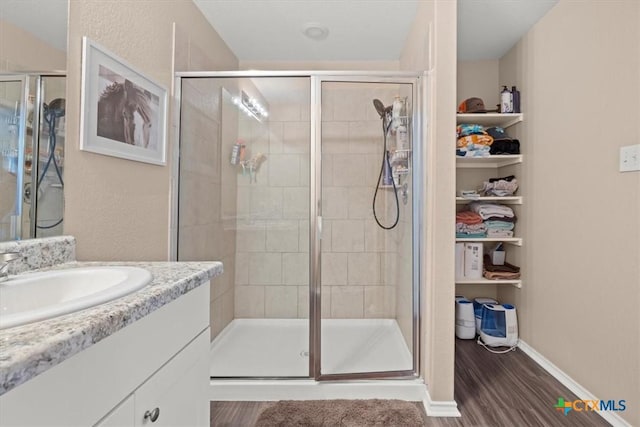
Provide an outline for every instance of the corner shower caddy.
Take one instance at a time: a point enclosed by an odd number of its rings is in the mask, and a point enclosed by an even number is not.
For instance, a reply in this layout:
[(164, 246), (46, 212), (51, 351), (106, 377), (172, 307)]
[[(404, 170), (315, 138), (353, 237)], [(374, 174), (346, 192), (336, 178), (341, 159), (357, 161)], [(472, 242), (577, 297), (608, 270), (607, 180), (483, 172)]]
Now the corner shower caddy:
[[(403, 182), (411, 172), (411, 165), (412, 145), (413, 137), (411, 129), (411, 116), (399, 116), (401, 117), (396, 117), (407, 130), (408, 134), (408, 142), (409, 148), (403, 149), (399, 149), (393, 148), (388, 150), (389, 154), (389, 159), (391, 166), (393, 180), (397, 183), (395, 187), (401, 190), (404, 198), (406, 190), (406, 182)], [(395, 185), (392, 184), (388, 185), (380, 185), (379, 188), (386, 189), (393, 189)], [(395, 132), (390, 130), (387, 133), (387, 138), (391, 137), (391, 138), (395, 137)]]

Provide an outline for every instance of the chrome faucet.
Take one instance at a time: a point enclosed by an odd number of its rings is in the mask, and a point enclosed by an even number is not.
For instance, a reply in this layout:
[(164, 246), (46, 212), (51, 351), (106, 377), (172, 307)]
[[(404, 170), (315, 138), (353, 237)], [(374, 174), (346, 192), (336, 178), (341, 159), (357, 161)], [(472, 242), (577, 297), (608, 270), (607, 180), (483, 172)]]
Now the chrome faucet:
[(10, 263), (20, 258), (21, 256), (19, 252), (8, 252), (4, 253), (0, 253), (0, 282), (7, 280), (8, 276), (8, 268)]

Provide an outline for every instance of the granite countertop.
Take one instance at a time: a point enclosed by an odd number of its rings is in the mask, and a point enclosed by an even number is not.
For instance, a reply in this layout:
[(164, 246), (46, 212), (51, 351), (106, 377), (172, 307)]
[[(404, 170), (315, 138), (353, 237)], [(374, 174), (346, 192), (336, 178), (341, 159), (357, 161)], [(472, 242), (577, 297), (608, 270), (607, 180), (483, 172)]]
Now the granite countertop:
[(0, 395), (3, 394), (105, 338), (195, 288), (206, 283), (223, 272), (222, 262), (78, 262), (74, 261), (56, 265), (48, 269), (118, 265), (140, 267), (149, 270), (153, 276), (152, 282), (140, 290), (110, 302), (60, 317), (11, 328), (0, 330)]

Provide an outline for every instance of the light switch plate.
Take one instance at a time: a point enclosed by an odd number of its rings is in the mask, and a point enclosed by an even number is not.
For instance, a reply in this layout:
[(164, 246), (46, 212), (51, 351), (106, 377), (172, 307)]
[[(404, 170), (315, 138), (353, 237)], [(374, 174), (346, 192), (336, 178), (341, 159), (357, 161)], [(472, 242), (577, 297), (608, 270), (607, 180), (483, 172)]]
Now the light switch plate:
[(640, 171), (640, 144), (626, 146), (620, 147), (620, 164), (619, 168), (620, 172)]

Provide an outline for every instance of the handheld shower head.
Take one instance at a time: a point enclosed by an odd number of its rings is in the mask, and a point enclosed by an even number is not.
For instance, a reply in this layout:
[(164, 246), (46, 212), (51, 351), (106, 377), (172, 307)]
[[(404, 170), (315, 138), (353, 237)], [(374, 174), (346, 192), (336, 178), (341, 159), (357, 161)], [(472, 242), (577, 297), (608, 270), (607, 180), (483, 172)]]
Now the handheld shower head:
[(55, 118), (59, 118), (65, 116), (65, 107), (66, 103), (64, 98), (57, 98), (53, 100), (48, 104), (44, 103), (45, 114), (48, 114)]
[(374, 99), (373, 102), (375, 108), (378, 113), (379, 114), (381, 119), (385, 118), (386, 114), (390, 113), (392, 109), (392, 106), (384, 107), (384, 104), (378, 99)]

